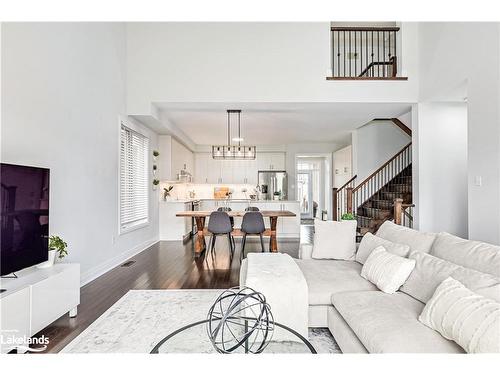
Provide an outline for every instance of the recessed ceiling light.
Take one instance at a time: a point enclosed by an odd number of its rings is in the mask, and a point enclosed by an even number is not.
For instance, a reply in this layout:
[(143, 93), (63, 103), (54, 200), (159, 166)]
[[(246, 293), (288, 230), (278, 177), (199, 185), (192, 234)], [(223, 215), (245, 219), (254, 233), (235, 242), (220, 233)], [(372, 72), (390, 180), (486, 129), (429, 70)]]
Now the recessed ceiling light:
[(243, 142), (244, 140), (244, 138), (239, 137), (236, 137), (232, 138), (232, 141), (237, 142)]

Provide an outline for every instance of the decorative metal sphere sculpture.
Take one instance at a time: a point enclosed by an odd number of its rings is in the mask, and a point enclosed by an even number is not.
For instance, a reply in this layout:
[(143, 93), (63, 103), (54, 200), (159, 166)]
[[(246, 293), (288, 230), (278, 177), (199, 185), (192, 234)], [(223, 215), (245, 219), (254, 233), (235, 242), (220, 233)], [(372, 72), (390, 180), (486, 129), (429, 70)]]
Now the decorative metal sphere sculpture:
[(207, 333), (210, 340), (217, 352), (226, 354), (233, 353), (260, 353), (264, 350), (271, 340), (274, 332), (274, 321), (269, 304), (267, 303), (264, 295), (248, 287), (241, 289), (235, 287), (226, 290), (219, 296), (209, 310), (207, 317)]

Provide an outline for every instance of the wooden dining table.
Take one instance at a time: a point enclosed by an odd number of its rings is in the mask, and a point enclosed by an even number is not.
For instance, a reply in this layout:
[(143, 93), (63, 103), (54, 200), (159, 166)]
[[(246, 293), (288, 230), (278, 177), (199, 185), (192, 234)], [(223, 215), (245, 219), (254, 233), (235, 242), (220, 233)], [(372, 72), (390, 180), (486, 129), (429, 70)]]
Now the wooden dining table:
[[(177, 217), (192, 217), (195, 219), (197, 227), (197, 236), (195, 240), (194, 253), (195, 257), (199, 257), (205, 251), (206, 247), (205, 235), (207, 232), (205, 225), (206, 218), (214, 211), (183, 211), (176, 214)], [(260, 211), (264, 218), (270, 218), (270, 228), (266, 228), (264, 235), (270, 236), (270, 252), (278, 252), (277, 237), (277, 223), (279, 217), (294, 217), (297, 215), (291, 211), (283, 210), (264, 210)], [(246, 211), (228, 211), (227, 214), (231, 217), (243, 217)], [(242, 235), (241, 229), (235, 228), (232, 233), (234, 236)]]

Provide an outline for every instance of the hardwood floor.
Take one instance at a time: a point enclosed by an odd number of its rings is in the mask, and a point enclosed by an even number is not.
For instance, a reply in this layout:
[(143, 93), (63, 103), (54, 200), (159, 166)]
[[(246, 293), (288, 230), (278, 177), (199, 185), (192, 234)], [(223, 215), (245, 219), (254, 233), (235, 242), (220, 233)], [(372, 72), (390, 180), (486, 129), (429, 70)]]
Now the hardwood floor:
[[(216, 255), (206, 254), (199, 258), (193, 258), (194, 244), (192, 239), (185, 243), (178, 241), (163, 241), (159, 242), (128, 260), (134, 262), (126, 267), (120, 265), (81, 288), (81, 300), (76, 318), (69, 318), (67, 313), (35, 336), (45, 335), (50, 341), (47, 349), (44, 353), (57, 353), (131, 289), (225, 289), (239, 284), (240, 256), (240, 242), (236, 239), (236, 251), (233, 259), (230, 258), (227, 241), (219, 239), (216, 246)], [(284, 240), (278, 242), (278, 248), (280, 252), (288, 253), (293, 257), (297, 257), (299, 245), (299, 240)], [(301, 226), (301, 237), (303, 242), (312, 242), (312, 226)], [(260, 242), (253, 240), (247, 240), (245, 252), (260, 251)]]

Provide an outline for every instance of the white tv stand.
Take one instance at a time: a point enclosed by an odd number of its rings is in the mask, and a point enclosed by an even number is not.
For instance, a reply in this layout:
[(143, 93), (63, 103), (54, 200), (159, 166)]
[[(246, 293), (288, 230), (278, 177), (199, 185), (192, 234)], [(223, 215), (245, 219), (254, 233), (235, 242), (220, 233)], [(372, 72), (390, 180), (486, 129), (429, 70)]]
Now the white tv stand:
[(49, 268), (41, 269), (33, 267), (16, 272), (17, 278), (0, 278), (0, 289), (6, 289), (0, 295), (0, 335), (4, 336), (0, 343), (1, 354), (10, 351), (13, 347), (3, 344), (8, 337), (31, 337), (63, 315), (68, 312), (71, 318), (77, 315), (77, 307), (80, 302), (80, 264), (65, 264), (61, 263)]

